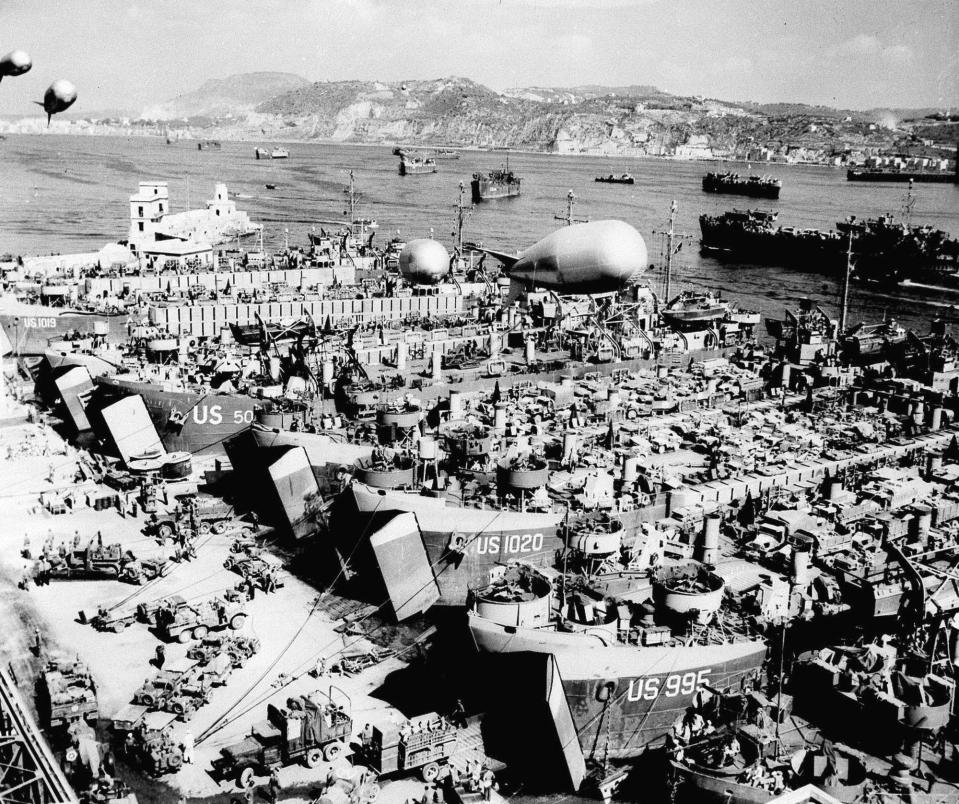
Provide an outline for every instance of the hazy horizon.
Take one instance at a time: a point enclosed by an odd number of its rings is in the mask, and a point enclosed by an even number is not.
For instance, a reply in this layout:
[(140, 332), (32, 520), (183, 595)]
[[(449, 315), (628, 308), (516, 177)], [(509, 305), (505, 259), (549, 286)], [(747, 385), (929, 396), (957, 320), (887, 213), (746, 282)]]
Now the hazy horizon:
[(0, 83), (0, 114), (33, 114), (32, 104), (56, 78), (68, 78), (78, 87), (77, 116), (111, 108), (135, 112), (192, 91), (210, 79), (251, 72), (290, 72), (312, 81), (363, 80), (391, 81), (464, 76), (498, 91), (516, 87), (621, 86), (644, 83), (672, 93), (760, 103), (802, 103), (852, 109), (884, 107), (946, 109), (959, 105), (959, 1), (921, 0), (894, 3), (889, 0), (808, 0), (769, 9), (738, 0), (465, 0), (424, 0), (414, 6), (394, 0), (271, 0), (242, 4), (172, 0), (162, 3), (113, 0), (64, 0), (55, 5), (21, 0), (0, 0), (4, 22), (0, 50), (25, 49), (34, 57), (31, 73)]

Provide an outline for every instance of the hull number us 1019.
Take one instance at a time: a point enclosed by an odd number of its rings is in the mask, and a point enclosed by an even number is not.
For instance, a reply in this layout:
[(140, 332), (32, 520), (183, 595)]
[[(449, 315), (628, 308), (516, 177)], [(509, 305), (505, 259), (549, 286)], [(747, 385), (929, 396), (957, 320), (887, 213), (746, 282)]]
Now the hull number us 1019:
[(654, 676), (630, 680), (627, 695), (628, 701), (653, 700), (661, 695), (670, 698), (680, 695), (688, 696), (694, 693), (703, 686), (708, 684), (711, 668), (707, 668), (697, 671), (691, 671), (680, 674), (673, 674), (663, 677)]

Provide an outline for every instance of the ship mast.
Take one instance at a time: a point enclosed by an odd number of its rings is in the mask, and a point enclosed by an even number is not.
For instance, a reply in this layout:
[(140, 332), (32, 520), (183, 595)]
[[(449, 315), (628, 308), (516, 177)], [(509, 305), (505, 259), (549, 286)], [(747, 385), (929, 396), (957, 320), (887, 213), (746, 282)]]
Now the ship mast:
[(664, 234), (666, 239), (666, 255), (664, 275), (664, 303), (668, 304), (670, 300), (672, 279), (672, 257), (682, 248), (682, 242), (677, 246), (673, 247), (676, 240), (682, 241), (688, 238), (688, 235), (683, 235), (675, 233), (675, 223), (678, 206), (676, 200), (672, 200), (670, 208), (669, 223), (668, 229), (664, 232), (653, 232), (659, 234)]
[(349, 172), (349, 183), (348, 187), (349, 201), (349, 218), (348, 225), (351, 233), (353, 230), (353, 224), (355, 220), (355, 195), (354, 172), (351, 168)]
[(851, 227), (848, 233), (847, 256), (841, 290), (840, 316), (839, 327), (839, 335), (845, 333), (847, 326), (849, 289), (851, 273), (853, 261), (853, 247), (854, 233)]
[(462, 181), (459, 184), (459, 193), (457, 202), (453, 207), (456, 212), (456, 231), (452, 234), (456, 237), (457, 249), (461, 256), (463, 249), (463, 234), (465, 221), (472, 213), (474, 209), (473, 205), (468, 206), (464, 204), (465, 185)]
[(573, 217), (573, 209), (577, 199), (577, 198), (571, 189), (567, 195), (566, 211), (564, 215), (554, 215), (554, 219), (564, 221), (567, 226), (570, 226), (574, 223), (583, 223), (588, 221), (585, 219), (578, 219)]
[(900, 214), (907, 229), (911, 227), (911, 216), (916, 200), (913, 191), (914, 181), (911, 177), (908, 182), (907, 194), (902, 198), (902, 205)]

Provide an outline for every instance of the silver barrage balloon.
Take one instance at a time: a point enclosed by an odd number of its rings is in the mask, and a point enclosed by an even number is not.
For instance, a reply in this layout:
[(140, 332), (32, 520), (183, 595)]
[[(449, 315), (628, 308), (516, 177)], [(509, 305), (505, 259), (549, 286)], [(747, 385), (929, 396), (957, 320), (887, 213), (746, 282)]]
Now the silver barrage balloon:
[(399, 258), (399, 266), (401, 275), (408, 281), (414, 284), (435, 284), (441, 281), (450, 272), (450, 259), (446, 248), (438, 241), (424, 238), (410, 241), (403, 249)]
[(556, 230), (519, 254), (514, 255), (483, 249), (504, 263), (506, 273), (510, 279), (527, 287), (540, 287), (567, 294), (614, 292), (636, 280), (648, 267), (648, 251), (644, 240), (637, 230), (625, 222), (616, 220), (602, 220), (572, 225)]
[(62, 112), (69, 108), (77, 99), (77, 89), (71, 82), (64, 79), (60, 79), (53, 82), (46, 91), (42, 102), (36, 101), (38, 105), (42, 106), (48, 115), (48, 127), (53, 114)]
[(13, 77), (23, 75), (31, 69), (32, 65), (32, 60), (27, 52), (18, 49), (5, 54), (0, 60), (0, 81), (7, 76)]

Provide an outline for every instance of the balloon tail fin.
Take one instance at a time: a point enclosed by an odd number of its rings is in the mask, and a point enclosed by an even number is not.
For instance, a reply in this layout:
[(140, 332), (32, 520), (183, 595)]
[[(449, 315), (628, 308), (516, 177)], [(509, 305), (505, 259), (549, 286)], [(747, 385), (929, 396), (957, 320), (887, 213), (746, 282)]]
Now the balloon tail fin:
[(52, 118), (52, 113), (48, 113), (48, 127), (50, 126)]

